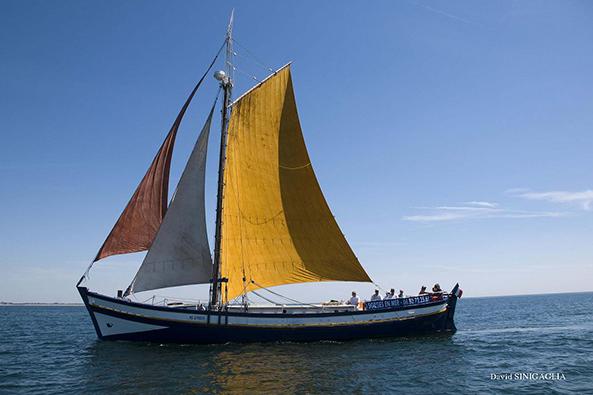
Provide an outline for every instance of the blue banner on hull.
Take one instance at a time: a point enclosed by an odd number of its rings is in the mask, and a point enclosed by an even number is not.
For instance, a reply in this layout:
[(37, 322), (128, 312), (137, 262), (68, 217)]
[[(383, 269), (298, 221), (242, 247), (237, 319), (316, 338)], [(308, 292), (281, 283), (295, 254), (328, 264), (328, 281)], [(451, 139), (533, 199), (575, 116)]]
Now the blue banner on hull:
[(377, 301), (369, 301), (365, 302), (364, 307), (365, 310), (371, 310), (386, 309), (405, 306), (426, 304), (432, 302), (446, 299), (446, 295), (422, 295), (418, 296), (404, 298), (388, 299)]

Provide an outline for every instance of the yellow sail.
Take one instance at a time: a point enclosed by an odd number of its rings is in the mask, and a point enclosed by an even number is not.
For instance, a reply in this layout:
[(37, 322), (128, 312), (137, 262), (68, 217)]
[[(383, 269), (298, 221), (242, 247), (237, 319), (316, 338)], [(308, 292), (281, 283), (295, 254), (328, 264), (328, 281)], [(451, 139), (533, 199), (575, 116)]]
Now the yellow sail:
[(325, 281), (371, 281), (342, 234), (325, 200), (312, 168), (300, 127), (290, 73), (290, 67), (286, 66), (240, 99), (233, 106), (228, 131), (227, 159), (225, 164), (221, 258), (221, 276), (228, 278), (226, 295), (229, 301), (245, 292), (260, 288), (293, 283)]

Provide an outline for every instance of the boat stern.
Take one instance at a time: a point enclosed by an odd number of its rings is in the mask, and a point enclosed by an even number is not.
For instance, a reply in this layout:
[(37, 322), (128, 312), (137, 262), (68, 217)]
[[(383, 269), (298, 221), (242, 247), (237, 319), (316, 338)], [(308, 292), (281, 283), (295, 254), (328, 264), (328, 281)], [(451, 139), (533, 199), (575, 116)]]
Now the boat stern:
[(447, 305), (447, 313), (445, 325), (445, 330), (455, 333), (457, 330), (454, 320), (454, 317), (457, 300), (461, 297), (461, 291), (458, 282), (454, 287), (449, 295)]

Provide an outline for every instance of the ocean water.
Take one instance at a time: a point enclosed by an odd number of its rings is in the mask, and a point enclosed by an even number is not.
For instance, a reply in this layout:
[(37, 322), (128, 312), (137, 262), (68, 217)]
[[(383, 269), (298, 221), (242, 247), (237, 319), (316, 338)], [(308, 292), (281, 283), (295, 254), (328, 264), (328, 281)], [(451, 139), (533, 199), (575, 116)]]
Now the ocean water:
[(407, 394), (470, 393), (544, 394), (549, 393), (593, 393), (593, 293), (485, 298), (463, 298), (458, 305), (456, 320), (459, 331), (453, 336), (431, 336), (332, 343), (230, 344), (219, 346), (171, 345), (98, 341), (84, 307), (0, 307), (0, 393), (73, 394), (91, 393), (122, 394), (235, 393), (399, 393)]

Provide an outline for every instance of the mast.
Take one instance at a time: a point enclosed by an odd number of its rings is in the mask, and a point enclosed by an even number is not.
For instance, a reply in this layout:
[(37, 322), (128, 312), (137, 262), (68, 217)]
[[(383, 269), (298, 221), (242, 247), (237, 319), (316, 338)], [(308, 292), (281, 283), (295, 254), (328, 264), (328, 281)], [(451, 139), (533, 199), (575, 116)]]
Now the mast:
[(223, 97), (221, 114), (222, 118), (221, 125), (221, 135), (218, 176), (218, 184), (216, 218), (215, 236), (214, 257), (212, 283), (210, 305), (211, 308), (215, 308), (221, 303), (221, 287), (222, 279), (220, 279), (221, 241), (223, 201), (224, 191), (224, 173), (226, 157), (227, 136), (228, 134), (229, 107), (231, 100), (233, 79), (233, 70), (232, 59), (233, 55), (232, 40), (232, 34), (234, 14), (234, 8), (231, 13), (226, 35), (226, 58), (225, 65), (226, 73), (223, 71), (216, 71), (215, 77), (220, 83), (223, 90)]

